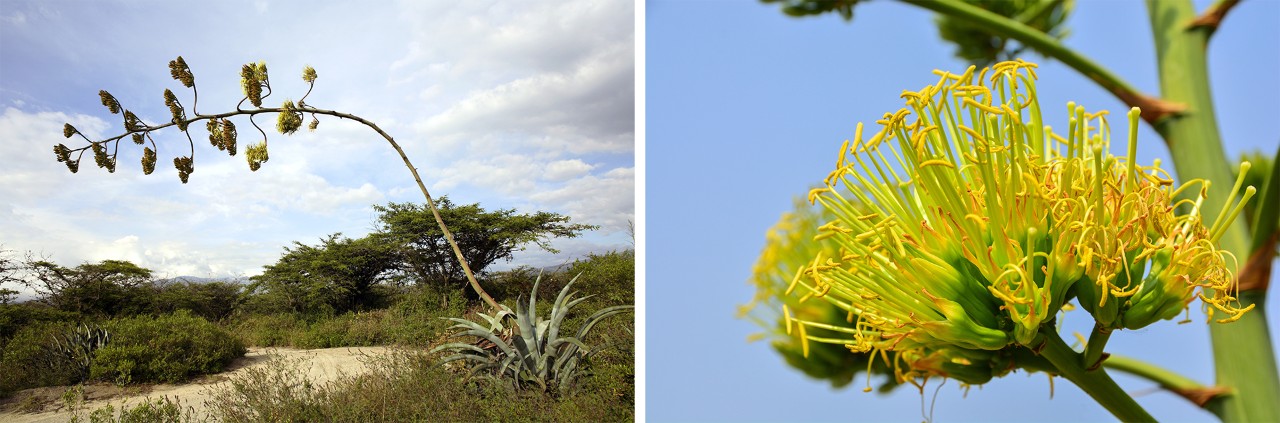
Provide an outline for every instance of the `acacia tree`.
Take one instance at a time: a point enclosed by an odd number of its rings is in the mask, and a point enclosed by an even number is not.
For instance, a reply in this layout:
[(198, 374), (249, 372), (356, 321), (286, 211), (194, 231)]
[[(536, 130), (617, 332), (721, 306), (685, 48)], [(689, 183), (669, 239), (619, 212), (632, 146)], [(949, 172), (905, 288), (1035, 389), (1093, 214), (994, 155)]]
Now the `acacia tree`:
[[(198, 111), (198, 94), (193, 73), (181, 55), (169, 63), (172, 78), (191, 90), (192, 99), (190, 113), (179, 98), (169, 88), (164, 91), (164, 100), (171, 113), (171, 122), (153, 125), (144, 122), (104, 89), (98, 92), (102, 103), (113, 114), (122, 114), (125, 133), (100, 140), (93, 140), (85, 136), (69, 123), (64, 125), (64, 137), (80, 136), (88, 144), (74, 149), (59, 143), (54, 149), (57, 160), (64, 163), (72, 173), (76, 173), (86, 152), (91, 152), (96, 166), (115, 172), (121, 140), (127, 137), (136, 145), (143, 146), (142, 167), (144, 174), (151, 174), (155, 169), (158, 147), (152, 135), (155, 131), (174, 126), (185, 135), (189, 143), (189, 154), (172, 159), (180, 180), (185, 183), (194, 171), (195, 143), (189, 131), (192, 124), (204, 121), (210, 144), (232, 156), (237, 153), (238, 133), (232, 117), (247, 117), (252, 126), (262, 135), (261, 141), (247, 146), (244, 151), (250, 170), (255, 171), (269, 159), (267, 134), (254, 119), (259, 114), (276, 114), (276, 131), (289, 136), (302, 127), (304, 114), (310, 115), (309, 130), (315, 130), (319, 123), (318, 116), (329, 116), (356, 121), (376, 131), (397, 151), (423, 194), (436, 222), (455, 255), (470, 285), (487, 304), (496, 310), (501, 308), (480, 286), (437, 208), (417, 170), (394, 138), (372, 122), (355, 115), (313, 107), (305, 102), (317, 79), (317, 71), (308, 65), (303, 69), (302, 78), (308, 85), (308, 90), (296, 103), (286, 99), (280, 107), (263, 107), (263, 100), (273, 94), (267, 67), (264, 61), (242, 65), (240, 76), (244, 96), (232, 111), (205, 115)], [(246, 101), (252, 108), (244, 108)]]
[(107, 260), (97, 263), (85, 263), (72, 268), (64, 267), (48, 261), (36, 260), (25, 264), (32, 279), (22, 282), (29, 288), (36, 292), (40, 301), (59, 309), (79, 313), (113, 315), (134, 312), (146, 307), (146, 296), (141, 292), (152, 279), (151, 271), (127, 261), (117, 260)]
[[(1217, 386), (1204, 386), (1167, 370), (1136, 360), (1112, 358), (1101, 363), (1148, 379), (1192, 401), (1226, 421), (1280, 421), (1280, 377), (1265, 316), (1265, 300), (1280, 231), (1280, 167), (1251, 156), (1253, 180), (1232, 173), (1245, 173), (1249, 166), (1234, 167), (1226, 158), (1211, 96), (1206, 61), (1210, 39), (1229, 11), (1239, 4), (1239, 0), (1217, 0), (1208, 8), (1197, 13), (1190, 0), (1146, 0), (1154, 42), (1161, 90), (1158, 95), (1143, 93), (1103, 65), (1060, 42), (1067, 32), (1062, 27), (1072, 2), (1063, 0), (901, 0), (937, 13), (941, 37), (957, 45), (957, 55), (980, 66), (1013, 57), (1026, 48), (1063, 63), (1102, 87), (1126, 105), (1141, 109), (1140, 117), (1162, 137), (1171, 154), (1177, 174), (1183, 181), (1205, 180), (1203, 210), (1224, 210), (1244, 180), (1257, 190), (1256, 209), (1221, 229), (1220, 246), (1240, 261), (1240, 269), (1227, 292), (1237, 293), (1240, 308), (1256, 308), (1231, 324), (1210, 325)], [(852, 21), (854, 8), (863, 0), (762, 0), (766, 3), (780, 3), (784, 14), (799, 17), (834, 13)], [(1106, 342), (1107, 334), (1096, 332), (1090, 341), (1098, 352)]]
[(327, 308), (339, 313), (368, 306), (375, 301), (374, 286), (392, 277), (396, 257), (390, 247), (368, 237), (357, 239), (343, 238), (339, 232), (322, 239), (316, 246), (295, 242), (294, 248), (285, 247), (286, 252), (276, 264), (266, 266), (264, 274), (250, 278), (255, 282), (249, 288), (251, 293), (260, 289), (290, 311), (303, 312)]
[[(583, 231), (599, 228), (592, 225), (568, 223), (571, 218), (555, 213), (540, 211), (533, 214), (517, 214), (515, 209), (485, 210), (476, 203), (468, 205), (455, 205), (445, 195), (437, 200), (438, 212), (451, 223), (457, 243), (465, 259), (475, 273), (482, 274), (487, 267), (500, 260), (510, 260), (514, 252), (531, 243), (548, 252), (559, 253), (547, 242), (552, 238), (574, 238)], [(381, 213), (378, 219), (378, 231), (370, 236), (385, 244), (395, 246), (401, 272), (414, 275), (421, 282), (450, 284), (465, 280), (465, 271), (447, 253), (447, 238), (431, 221), (430, 213), (419, 205), (410, 203), (390, 203), (386, 206), (374, 205), (375, 210)]]

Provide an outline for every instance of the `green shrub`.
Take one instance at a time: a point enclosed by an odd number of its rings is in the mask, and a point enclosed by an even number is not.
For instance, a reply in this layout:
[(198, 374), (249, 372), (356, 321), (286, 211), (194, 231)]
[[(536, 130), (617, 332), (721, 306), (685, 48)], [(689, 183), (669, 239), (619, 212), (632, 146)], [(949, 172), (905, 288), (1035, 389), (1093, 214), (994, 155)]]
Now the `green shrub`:
[(603, 254), (591, 254), (586, 258), (575, 261), (566, 272), (571, 275), (580, 275), (579, 289), (586, 295), (592, 295), (597, 296), (590, 301), (602, 304), (634, 304), (635, 280), (635, 255), (633, 250), (619, 252), (615, 251)]
[[(142, 423), (165, 422), (194, 422), (199, 420), (194, 414), (194, 410), (190, 408), (184, 409), (179, 399), (165, 396), (157, 399), (148, 398), (133, 406), (121, 405), (118, 414), (115, 407), (109, 404), (92, 411), (89, 415), (89, 423)], [(72, 421), (78, 421), (78, 412)]]
[(79, 314), (60, 310), (46, 305), (33, 302), (17, 304), (0, 304), (0, 348), (21, 329), (26, 326), (39, 322), (62, 322), (77, 321), (82, 318)]
[(301, 335), (306, 332), (308, 325), (306, 321), (296, 314), (287, 313), (285, 314), (251, 314), (240, 316), (228, 324), (228, 329), (239, 339), (247, 345), (261, 347), (286, 346), (293, 346)]
[(159, 314), (168, 314), (181, 310), (188, 310), (193, 314), (211, 321), (219, 321), (228, 317), (242, 302), (241, 285), (233, 282), (216, 282), (201, 283), (186, 281), (152, 285), (153, 293), (150, 308), (152, 312)]
[(74, 330), (75, 324), (68, 322), (37, 322), (19, 329), (0, 354), (0, 392), (0, 396), (7, 396), (18, 390), (35, 387), (73, 384), (78, 382), (79, 371), (75, 363), (55, 359), (50, 353), (57, 337)]
[(385, 311), (373, 311), (375, 312), (357, 313), (349, 312), (333, 318), (320, 320), (312, 324), (293, 346), (300, 348), (327, 348), (353, 346), (367, 346), (391, 343), (391, 336), (387, 333), (384, 321)]
[(112, 340), (108, 345), (96, 351), (91, 371), (92, 378), (120, 383), (141, 382), (162, 382), (175, 383), (185, 381), (195, 376), (219, 372), (235, 358), (243, 356), (246, 351), (245, 344), (224, 329), (184, 310), (171, 315), (155, 317), (136, 317), (112, 320), (107, 323), (107, 328), (112, 334)]

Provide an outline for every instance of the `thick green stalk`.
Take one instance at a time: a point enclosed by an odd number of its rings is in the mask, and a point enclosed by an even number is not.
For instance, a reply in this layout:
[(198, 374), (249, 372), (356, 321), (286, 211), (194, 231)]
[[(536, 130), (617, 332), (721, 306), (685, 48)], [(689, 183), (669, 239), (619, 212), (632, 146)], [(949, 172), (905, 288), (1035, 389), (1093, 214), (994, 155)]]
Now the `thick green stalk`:
[[(1154, 128), (1164, 137), (1170, 149), (1178, 176), (1183, 181), (1199, 178), (1213, 181), (1202, 210), (1220, 210), (1228, 198), (1235, 166), (1230, 165), (1225, 155), (1216, 121), (1207, 72), (1206, 50), (1210, 29), (1188, 26), (1196, 17), (1190, 0), (1148, 0), (1147, 4), (1155, 42), (1163, 98), (1188, 105), (1184, 113), (1157, 121)], [(1238, 321), (1228, 324), (1210, 324), (1216, 371), (1217, 385), (1231, 390), (1231, 394), (1219, 397), (1208, 403), (1207, 408), (1225, 421), (1280, 421), (1280, 373), (1277, 369), (1264, 309), (1266, 292), (1260, 289), (1240, 291), (1240, 307), (1256, 306)], [(1242, 260), (1249, 258), (1251, 240), (1243, 220), (1238, 220), (1227, 229), (1220, 242), (1222, 247)]]
[(1059, 374), (1079, 387), (1120, 420), (1126, 422), (1155, 422), (1156, 420), (1141, 407), (1131, 396), (1118, 386), (1103, 369), (1087, 370), (1082, 366), (1082, 354), (1075, 352), (1054, 332), (1041, 332), (1037, 338), (1044, 343), (1040, 354), (1057, 368)]

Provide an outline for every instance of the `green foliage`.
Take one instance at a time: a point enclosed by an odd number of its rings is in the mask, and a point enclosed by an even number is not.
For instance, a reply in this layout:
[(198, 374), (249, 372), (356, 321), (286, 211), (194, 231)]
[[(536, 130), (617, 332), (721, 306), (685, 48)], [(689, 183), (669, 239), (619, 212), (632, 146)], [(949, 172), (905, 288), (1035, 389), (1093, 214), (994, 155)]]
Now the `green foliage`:
[(115, 260), (106, 260), (96, 264), (86, 263), (70, 269), (47, 261), (36, 261), (28, 263), (33, 280), (26, 283), (38, 293), (40, 301), (62, 310), (81, 314), (107, 316), (134, 314), (141, 312), (146, 308), (146, 284), (151, 281), (151, 271), (127, 261)]
[[(499, 302), (513, 299), (531, 292), (543, 271), (529, 266), (520, 266), (505, 271), (489, 272), (480, 281), (481, 286)], [(549, 283), (540, 285), (538, 295), (543, 297), (555, 295), (557, 286)]]
[(0, 348), (22, 328), (31, 325), (41, 322), (69, 322), (79, 320), (80, 315), (70, 312), (63, 311), (44, 304), (29, 302), (16, 304), (0, 304)]
[(58, 369), (63, 368), (70, 369), (74, 372), (72, 376), (76, 381), (84, 381), (89, 375), (96, 351), (110, 343), (111, 334), (106, 330), (96, 325), (82, 324), (54, 335), (51, 344), (46, 344), (46, 359), (49, 363), (46, 367)]
[(831, 12), (838, 12), (844, 20), (851, 20), (853, 16), (852, 10), (859, 2), (865, 0), (761, 0), (765, 3), (780, 3), (783, 13), (793, 17), (800, 17), (820, 15)]
[(584, 294), (595, 295), (595, 301), (613, 304), (634, 304), (635, 284), (635, 253), (633, 249), (624, 251), (614, 251), (602, 254), (590, 254), (586, 257), (575, 261), (565, 273), (578, 275), (583, 282), (580, 286)]
[(227, 329), (231, 332), (246, 345), (262, 347), (285, 346), (294, 346), (298, 338), (308, 329), (308, 323), (297, 314), (287, 313), (279, 314), (248, 314), (237, 318), (227, 324)]
[(374, 287), (391, 276), (389, 272), (395, 265), (392, 248), (367, 237), (359, 239), (341, 238), (341, 234), (332, 234), (315, 247), (296, 242), (293, 248), (285, 247), (286, 254), (275, 264), (267, 266), (263, 274), (252, 278), (251, 291), (259, 296), (256, 307), (263, 311), (276, 312), (314, 313), (318, 311), (336, 313), (374, 308), (386, 300)]
[(234, 359), (244, 355), (246, 349), (242, 342), (220, 327), (185, 311), (180, 311), (172, 315), (154, 317), (135, 317), (112, 320), (106, 324), (113, 337), (111, 343), (96, 352), (91, 372), (93, 378), (121, 383), (138, 382), (166, 382), (173, 383), (185, 381), (195, 376), (219, 372)]
[[(956, 56), (980, 67), (988, 66), (999, 61), (1012, 60), (1019, 57), (1029, 48), (1008, 37), (996, 35), (979, 23), (946, 15), (940, 15), (937, 20), (940, 37), (956, 45)], [(1009, 18), (1061, 41), (1069, 33), (1064, 24), (1072, 8), (1073, 0), (957, 0), (1001, 16)], [(865, 0), (761, 0), (765, 3), (779, 3), (783, 13), (793, 17), (817, 16), (829, 13), (837, 13), (847, 21), (853, 19), (853, 8)]]
[(537, 282), (527, 305), (518, 300), (515, 313), (506, 308), (495, 315), (478, 314), (485, 320), (484, 324), (461, 318), (448, 318), (456, 324), (453, 328), (461, 330), (453, 337), (473, 337), (479, 340), (475, 343), (453, 342), (436, 347), (433, 351), (449, 351), (451, 355), (442, 360), (442, 364), (457, 361), (471, 364), (470, 373), (491, 379), (519, 390), (535, 387), (540, 391), (555, 395), (568, 393), (572, 391), (594, 352), (583, 342), (591, 329), (604, 318), (631, 309), (631, 305), (614, 306), (601, 309), (586, 319), (573, 336), (560, 336), (561, 326), (572, 307), (584, 301), (568, 290), (578, 278), (574, 277), (562, 290), (552, 305), (548, 320), (538, 315), (536, 304)]
[[(556, 213), (538, 212), (531, 214), (517, 214), (515, 209), (503, 209), (491, 212), (481, 208), (478, 204), (456, 205), (443, 195), (436, 202), (441, 218), (448, 223), (453, 236), (474, 275), (482, 275), (488, 266), (500, 260), (510, 260), (514, 252), (531, 243), (544, 250), (555, 253), (548, 243), (551, 238), (573, 238), (588, 230), (594, 230), (597, 226), (569, 223), (570, 218)], [(417, 278), (418, 282), (460, 287), (466, 280), (463, 270), (429, 209), (412, 203), (390, 203), (386, 206), (374, 205), (379, 214), (378, 231), (370, 236), (381, 244), (393, 246), (397, 255), (398, 270)]]
[(188, 281), (171, 282), (154, 284), (149, 303), (148, 312), (158, 314), (170, 314), (180, 310), (188, 310), (193, 314), (211, 321), (217, 321), (227, 318), (236, 310), (243, 300), (241, 293), (242, 286), (236, 283), (219, 281), (200, 283)]
[(79, 369), (73, 366), (75, 362), (62, 360), (51, 353), (54, 349), (54, 339), (74, 330), (75, 326), (68, 322), (39, 322), (22, 327), (6, 344), (0, 355), (0, 378), (0, 396), (7, 396), (18, 390), (39, 386), (68, 385), (79, 381)]
[[(964, 19), (943, 15), (936, 18), (941, 38), (956, 45), (956, 56), (980, 67), (988, 66), (997, 62), (1020, 58), (1029, 47), (1021, 45), (1007, 37), (994, 35), (983, 25)], [(1001, 16), (1013, 19), (1058, 40), (1064, 39), (1068, 33), (1064, 23), (1072, 8), (1072, 2), (1061, 0), (963, 0), (964, 2)]]
[(343, 347), (348, 346), (364, 346), (381, 345), (391, 343), (392, 338), (388, 331), (387, 313), (382, 311), (359, 313), (349, 312), (331, 319), (324, 319), (313, 324), (293, 346), (306, 349)]
[(133, 406), (121, 406), (117, 414), (117, 409), (112, 405), (108, 404), (92, 411), (88, 417), (89, 423), (142, 423), (165, 422), (193, 422), (198, 421), (192, 409), (184, 410), (180, 400), (166, 396), (155, 399), (149, 398)]

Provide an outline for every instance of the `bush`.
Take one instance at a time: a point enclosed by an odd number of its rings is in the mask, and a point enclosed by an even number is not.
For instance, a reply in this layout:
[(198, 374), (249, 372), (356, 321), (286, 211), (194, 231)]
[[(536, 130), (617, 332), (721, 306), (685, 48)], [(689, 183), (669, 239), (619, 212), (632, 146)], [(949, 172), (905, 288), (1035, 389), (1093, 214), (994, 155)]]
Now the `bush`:
[(19, 390), (35, 387), (73, 384), (79, 382), (78, 377), (79, 369), (70, 362), (55, 359), (51, 354), (54, 339), (74, 330), (75, 325), (69, 322), (38, 322), (19, 329), (0, 354), (0, 380), (0, 397), (6, 397)]
[(331, 319), (325, 319), (318, 321), (310, 326), (294, 346), (301, 348), (327, 348), (353, 346), (367, 346), (391, 343), (391, 337), (387, 333), (384, 322), (385, 310), (363, 313), (355, 313), (349, 312)]
[(247, 345), (261, 347), (293, 346), (301, 335), (306, 332), (308, 325), (306, 321), (298, 315), (289, 313), (281, 314), (253, 314), (241, 316), (228, 324), (228, 329), (239, 339)]
[(62, 311), (46, 305), (33, 302), (17, 304), (0, 304), (0, 352), (7, 340), (11, 338), (23, 327), (40, 322), (67, 322), (80, 320), (81, 315), (71, 312)]
[(168, 314), (181, 310), (188, 310), (193, 314), (211, 321), (219, 321), (228, 317), (242, 303), (241, 290), (242, 286), (233, 282), (217, 282), (199, 283), (186, 281), (153, 285), (154, 292), (150, 309), (156, 314)]
[[(131, 406), (122, 404), (118, 409), (114, 405), (108, 404), (100, 407), (90, 412), (87, 420), (91, 423), (114, 423), (195, 422), (204, 421), (197, 417), (193, 408), (189, 407), (184, 407), (180, 399), (163, 396), (159, 398), (146, 398), (141, 402)], [(71, 422), (85, 421), (79, 406), (75, 407), (71, 407)]]
[(566, 272), (570, 276), (580, 275), (580, 281), (577, 285), (584, 295), (597, 295), (591, 300), (606, 304), (634, 304), (635, 280), (635, 255), (633, 250), (619, 252), (615, 251), (603, 254), (591, 254), (585, 259), (575, 261)]
[(243, 356), (246, 351), (244, 344), (224, 329), (184, 310), (171, 315), (156, 317), (136, 317), (112, 320), (105, 325), (112, 334), (112, 340), (108, 345), (96, 351), (91, 371), (92, 378), (120, 383), (143, 382), (160, 382), (175, 383), (185, 381), (195, 376), (219, 372), (235, 358)]

